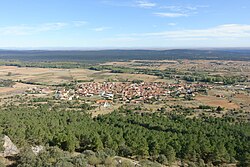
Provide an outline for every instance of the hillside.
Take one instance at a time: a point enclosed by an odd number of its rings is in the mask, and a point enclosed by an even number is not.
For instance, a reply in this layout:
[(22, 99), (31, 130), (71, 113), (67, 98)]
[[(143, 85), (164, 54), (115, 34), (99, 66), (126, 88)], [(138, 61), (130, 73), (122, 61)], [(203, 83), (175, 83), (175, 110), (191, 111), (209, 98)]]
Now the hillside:
[(5, 60), (11, 60), (30, 61), (34, 62), (41, 61), (80, 61), (97, 62), (116, 61), (139, 60), (161, 60), (168, 59), (172, 60), (181, 59), (188, 59), (195, 60), (199, 59), (214, 60), (233, 60), (246, 61), (250, 61), (250, 50), (199, 50), (177, 49), (172, 50), (109, 50), (87, 51), (76, 51), (78, 50), (67, 51), (57, 50), (59, 51), (36, 50), (0, 50), (0, 59)]

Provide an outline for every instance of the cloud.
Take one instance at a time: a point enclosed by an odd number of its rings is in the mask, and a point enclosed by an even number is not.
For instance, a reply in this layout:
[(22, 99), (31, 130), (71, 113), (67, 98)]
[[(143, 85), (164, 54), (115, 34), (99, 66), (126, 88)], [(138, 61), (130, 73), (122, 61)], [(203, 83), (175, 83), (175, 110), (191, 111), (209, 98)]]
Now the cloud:
[(154, 15), (162, 17), (176, 18), (177, 17), (186, 17), (190, 15), (183, 13), (168, 13), (160, 12), (158, 13), (154, 13)]
[(137, 46), (148, 47), (177, 47), (181, 48), (186, 47), (193, 47), (191, 48), (198, 47), (249, 47), (250, 37), (250, 25), (236, 24), (227, 24), (223, 25), (220, 25), (208, 28), (200, 29), (190, 29), (162, 31), (154, 32), (143, 33), (123, 34), (117, 35), (118, 39), (119, 37), (128, 38), (133, 38), (137, 40), (131, 42), (127, 42), (127, 45), (133, 47)]
[(88, 24), (88, 22), (84, 21), (74, 21), (72, 22), (75, 27), (80, 27), (84, 26)]
[(169, 26), (176, 26), (178, 24), (176, 23), (168, 23)]
[(153, 2), (146, 0), (135, 0), (125, 1), (109, 0), (104, 0), (102, 1), (101, 2), (101, 3), (112, 6), (121, 7), (129, 7), (144, 8), (152, 8), (157, 6), (157, 4)]
[(114, 43), (121, 42), (130, 42), (139, 41), (140, 39), (139, 38), (129, 37), (120, 37), (116, 38), (109, 38), (101, 39), (102, 42), (116, 42)]
[(225, 25), (220, 25), (215, 27), (204, 29), (192, 29), (182, 30), (168, 31), (160, 32), (146, 33), (142, 33), (126, 35), (122, 35), (122, 36), (131, 37), (135, 37), (154, 38), (160, 38), (176, 40), (195, 40), (204, 39), (202, 40), (209, 39), (221, 39), (225, 40), (226, 39), (233, 40), (239, 38), (249, 38), (250, 36), (250, 25), (232, 24), (227, 24)]
[(69, 25), (68, 23), (58, 22), (56, 23), (47, 23), (39, 25), (34, 27), (30, 27), (31, 30), (32, 28), (34, 32), (38, 32), (51, 31), (61, 30), (62, 29)]
[(16, 36), (31, 35), (43, 32), (56, 31), (58, 31), (64, 29), (68, 27), (79, 27), (83, 26), (88, 22), (82, 21), (74, 21), (72, 22), (59, 22), (49, 23), (45, 23), (34, 25), (22, 25), (10, 26), (0, 27), (0, 35), (3, 36), (11, 35), (12, 36)]
[(141, 0), (137, 1), (136, 0), (136, 5), (137, 7), (146, 8), (151, 8), (157, 6), (157, 4), (152, 2)]
[(163, 9), (168, 11), (160, 12), (158, 12), (154, 13), (154, 15), (162, 17), (187, 17), (198, 13), (198, 10), (201, 8), (205, 8), (210, 6), (203, 5), (199, 5), (193, 6), (187, 5), (189, 6), (161, 6), (158, 8)]
[(106, 5), (118, 7), (131, 7), (131, 2), (127, 2), (126, 0), (126, 2), (122, 1), (118, 1), (120, 2), (113, 0), (104, 0), (99, 2), (101, 2), (101, 3)]
[(112, 28), (110, 27), (95, 27), (97, 28), (93, 28), (92, 30), (97, 32), (101, 32)]
[(1, 36), (6, 35), (26, 35), (30, 34), (30, 31), (32, 31), (32, 28), (26, 26), (20, 25), (22, 26), (12, 26), (4, 27), (0, 27), (0, 34)]
[(166, 9), (171, 11), (180, 12), (187, 12), (196, 11), (200, 9), (201, 8), (207, 8), (210, 6), (206, 5), (178, 5), (180, 6), (176, 5), (171, 5), (173, 6), (163, 6), (159, 7), (162, 9)]
[(29, 25), (24, 25), (12, 26), (0, 27), (0, 34), (3, 35), (29, 35), (41, 32), (52, 31), (60, 30), (68, 25), (67, 23), (61, 23), (57, 22), (59, 23), (46, 23), (38, 25), (31, 26)]

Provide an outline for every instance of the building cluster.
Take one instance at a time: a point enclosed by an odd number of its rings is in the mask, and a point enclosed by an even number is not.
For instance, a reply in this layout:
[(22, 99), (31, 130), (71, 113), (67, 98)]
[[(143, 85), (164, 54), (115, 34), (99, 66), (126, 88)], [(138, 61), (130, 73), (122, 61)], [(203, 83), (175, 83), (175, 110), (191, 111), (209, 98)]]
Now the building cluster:
[(25, 91), (27, 92), (25, 93), (34, 94), (49, 94), (53, 93), (53, 90), (51, 88), (47, 87), (31, 87)]
[(140, 83), (122, 82), (85, 82), (87, 83), (78, 84), (75, 88), (67, 89), (63, 87), (54, 89), (54, 88), (45, 87), (41, 88), (37, 87), (29, 88), (25, 93), (36, 94), (49, 94), (53, 93), (55, 99), (62, 100), (70, 100), (77, 99), (81, 97), (88, 97), (97, 96), (102, 97), (103, 100), (97, 101), (96, 100), (96, 104), (102, 104), (104, 105), (111, 104), (111, 102), (132, 103), (144, 103), (156, 101), (160, 101), (168, 98), (169, 97), (194, 97), (198, 93), (206, 92), (206, 90), (211, 88), (210, 86), (202, 84), (170, 84), (163, 82), (144, 82)]
[(64, 89), (58, 90), (57, 89), (54, 96), (56, 99), (65, 100), (73, 100), (74, 98), (77, 99), (79, 98), (79, 95), (77, 95), (76, 91), (72, 89), (68, 90), (67, 91), (64, 87)]
[(106, 82), (100, 83), (93, 82), (87, 83), (79, 84), (76, 89), (76, 93), (80, 96), (90, 97), (95, 95), (99, 95), (104, 98), (111, 100), (115, 99), (125, 103), (130, 102), (134, 103), (147, 102), (153, 100), (161, 100), (165, 97), (172, 96), (176, 96), (180, 97), (185, 96), (195, 96), (195, 93), (201, 90), (205, 90), (208, 86), (201, 84), (168, 84), (163, 82), (157, 83), (159, 82), (144, 82), (140, 83), (120, 82)]

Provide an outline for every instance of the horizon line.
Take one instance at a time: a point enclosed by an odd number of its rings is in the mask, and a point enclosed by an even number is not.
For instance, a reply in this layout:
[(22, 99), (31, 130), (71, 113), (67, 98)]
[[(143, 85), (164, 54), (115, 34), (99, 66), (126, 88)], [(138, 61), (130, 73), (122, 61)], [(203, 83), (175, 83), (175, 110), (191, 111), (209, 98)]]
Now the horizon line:
[(241, 50), (248, 49), (246, 50), (250, 49), (250, 47), (0, 47), (0, 50), (16, 50), (23, 51), (21, 50), (27, 51), (38, 50), (57, 51), (91, 51), (112, 50), (176, 50), (174, 49), (180, 50), (187, 49), (202, 50), (206, 50), (229, 49), (239, 49)]

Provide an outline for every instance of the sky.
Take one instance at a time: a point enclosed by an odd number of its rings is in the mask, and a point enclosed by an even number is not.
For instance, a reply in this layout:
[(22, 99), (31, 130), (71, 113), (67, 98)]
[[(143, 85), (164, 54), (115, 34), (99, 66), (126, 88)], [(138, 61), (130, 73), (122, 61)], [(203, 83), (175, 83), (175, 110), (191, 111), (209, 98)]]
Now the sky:
[(189, 48), (212, 47), (250, 47), (250, 0), (144, 0), (0, 0), (0, 48)]

